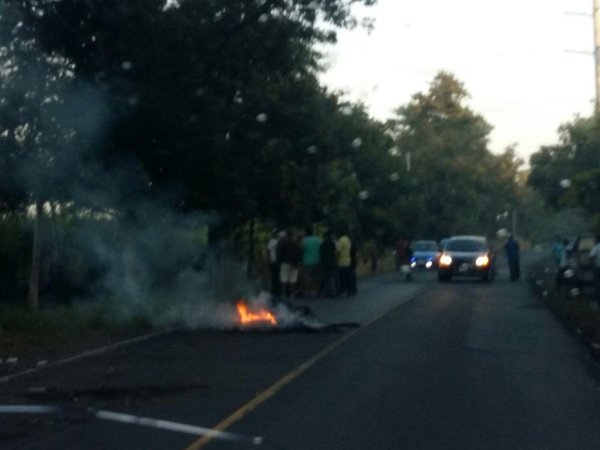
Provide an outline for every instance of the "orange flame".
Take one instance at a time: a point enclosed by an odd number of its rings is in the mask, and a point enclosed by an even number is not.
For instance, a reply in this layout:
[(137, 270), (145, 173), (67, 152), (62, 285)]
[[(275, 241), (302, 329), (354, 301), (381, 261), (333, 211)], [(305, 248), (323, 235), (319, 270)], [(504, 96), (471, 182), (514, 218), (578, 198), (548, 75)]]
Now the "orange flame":
[(263, 324), (277, 325), (277, 320), (273, 313), (262, 307), (250, 308), (246, 301), (241, 299), (236, 302), (237, 311), (239, 317), (239, 321), (242, 325)]

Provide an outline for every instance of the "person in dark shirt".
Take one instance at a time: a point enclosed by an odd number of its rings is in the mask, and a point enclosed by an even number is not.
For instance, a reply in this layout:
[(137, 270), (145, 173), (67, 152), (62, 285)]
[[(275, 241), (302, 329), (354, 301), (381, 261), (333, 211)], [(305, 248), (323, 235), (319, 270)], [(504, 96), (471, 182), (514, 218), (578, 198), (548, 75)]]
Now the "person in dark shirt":
[(510, 275), (510, 280), (515, 281), (519, 280), (520, 276), (519, 246), (518, 242), (514, 238), (511, 234), (504, 246), (507, 259), (509, 267)]
[(321, 244), (319, 249), (321, 278), (321, 290), (323, 295), (330, 297), (334, 297), (337, 293), (337, 284), (336, 279), (337, 271), (335, 238), (333, 233), (330, 231), (326, 233), (325, 238)]

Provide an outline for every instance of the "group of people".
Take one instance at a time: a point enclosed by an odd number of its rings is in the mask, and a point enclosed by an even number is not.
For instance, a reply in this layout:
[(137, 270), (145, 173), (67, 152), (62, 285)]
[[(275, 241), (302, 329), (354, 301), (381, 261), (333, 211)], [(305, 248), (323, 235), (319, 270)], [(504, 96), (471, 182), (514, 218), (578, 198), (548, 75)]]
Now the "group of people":
[(267, 255), (270, 267), (271, 285), (272, 294), (276, 298), (289, 298), (299, 294), (309, 297), (325, 296), (334, 297), (339, 295), (348, 296), (355, 295), (357, 291), (356, 280), (356, 249), (347, 231), (343, 230), (338, 238), (333, 231), (326, 232), (323, 238), (317, 236), (312, 228), (308, 227), (303, 233), (294, 233), (286, 231), (273, 231), (267, 245)]
[[(568, 251), (572, 250), (570, 247), (569, 241), (557, 235), (552, 247), (552, 255), (558, 268), (555, 280), (557, 285), (560, 286), (564, 284), (565, 280), (565, 273), (570, 267), (568, 255)], [(595, 244), (589, 254), (590, 261), (592, 268), (593, 275), (594, 293), (596, 301), (600, 302), (600, 235), (596, 235)]]

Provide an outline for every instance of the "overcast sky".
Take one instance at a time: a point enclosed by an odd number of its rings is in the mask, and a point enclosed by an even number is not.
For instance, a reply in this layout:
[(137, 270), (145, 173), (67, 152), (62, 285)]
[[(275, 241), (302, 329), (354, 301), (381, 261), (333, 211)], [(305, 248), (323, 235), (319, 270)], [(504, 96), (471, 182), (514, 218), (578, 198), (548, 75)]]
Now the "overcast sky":
[[(329, 50), (326, 59), (329, 69), (322, 78), (327, 85), (347, 92), (349, 97), (363, 101), (376, 118), (385, 119), (398, 107), (407, 103), (414, 93), (427, 90), (429, 84), (439, 70), (448, 70), (464, 83), (471, 96), (469, 105), (494, 127), (491, 137), (491, 150), (499, 152), (512, 143), (518, 143), (517, 153), (526, 159), (542, 145), (556, 143), (558, 138), (556, 131), (561, 123), (571, 120), (576, 114), (589, 115), (593, 112), (594, 84), (592, 0), (380, 0), (376, 7), (355, 9), (359, 17), (375, 18), (375, 29), (369, 34), (363, 29), (339, 32), (339, 43)], [(589, 17), (568, 15), (564, 12), (590, 13)], [(567, 53), (566, 49), (589, 52), (589, 55)]]

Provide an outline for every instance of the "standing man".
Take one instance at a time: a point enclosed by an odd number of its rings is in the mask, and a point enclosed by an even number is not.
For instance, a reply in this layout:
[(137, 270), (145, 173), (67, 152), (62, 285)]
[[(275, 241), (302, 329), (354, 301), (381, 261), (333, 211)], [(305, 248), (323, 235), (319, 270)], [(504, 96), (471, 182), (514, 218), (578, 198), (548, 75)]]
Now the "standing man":
[(404, 276), (406, 281), (412, 281), (412, 273), (410, 265), (410, 260), (412, 253), (410, 239), (402, 234), (396, 245), (395, 251), (396, 271), (400, 270)]
[(510, 275), (510, 280), (515, 281), (519, 280), (520, 276), (519, 248), (519, 244), (514, 238), (512, 234), (510, 234), (508, 239), (504, 246), (507, 259), (509, 267)]
[(302, 252), (300, 242), (299, 243), (300, 238), (292, 235), (288, 237), (286, 233), (280, 241), (278, 245), (278, 257), (281, 263), (280, 270), (280, 279), (283, 298), (290, 298), (295, 294), (296, 284), (298, 280), (299, 269), (302, 259)]
[(596, 237), (596, 244), (591, 250), (589, 255), (591, 260), (593, 271), (594, 282), (595, 296), (595, 300), (600, 303), (600, 233)]
[(558, 253), (557, 260), (558, 269), (555, 278), (556, 286), (560, 287), (565, 285), (565, 280), (564, 273), (568, 270), (570, 265), (567, 250), (569, 246), (569, 243), (567, 239), (563, 239), (562, 243), (557, 248)]
[(325, 240), (321, 243), (319, 251), (321, 279), (321, 288), (322, 294), (328, 297), (335, 297), (337, 294), (337, 285), (336, 281), (337, 277), (336, 250), (335, 238), (332, 232), (328, 231), (325, 235)]
[(303, 280), (304, 284), (303, 288), (308, 296), (316, 296), (318, 289), (318, 270), (320, 259), (319, 251), (322, 241), (319, 237), (314, 235), (314, 231), (311, 227), (307, 227), (305, 231), (305, 236), (302, 243), (303, 257)]
[(561, 263), (561, 261), (565, 247), (562, 240), (561, 236), (557, 234), (555, 237), (552, 247), (551, 252), (553, 258), (557, 266), (560, 267)]
[(358, 239), (353, 238), (351, 243), (351, 247), (350, 254), (351, 258), (349, 286), (349, 295), (353, 296), (357, 294), (357, 279), (356, 270), (358, 262), (358, 247), (357, 243)]
[(343, 295), (351, 295), (352, 291), (352, 262), (351, 251), (352, 243), (348, 234), (347, 229), (343, 228), (341, 235), (336, 244), (337, 256), (337, 262), (339, 270), (340, 288), (340, 293)]
[(280, 287), (280, 283), (279, 264), (277, 254), (278, 237), (277, 232), (274, 228), (266, 247), (267, 257), (269, 264), (271, 280), (271, 294), (276, 297), (281, 296)]

